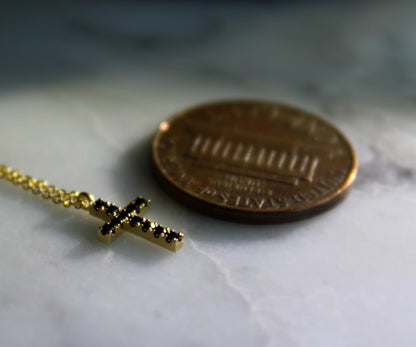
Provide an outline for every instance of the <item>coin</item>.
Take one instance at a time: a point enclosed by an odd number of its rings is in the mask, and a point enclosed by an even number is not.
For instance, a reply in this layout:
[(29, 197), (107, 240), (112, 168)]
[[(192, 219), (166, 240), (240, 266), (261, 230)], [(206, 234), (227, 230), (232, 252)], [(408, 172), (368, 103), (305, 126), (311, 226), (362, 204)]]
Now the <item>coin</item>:
[(277, 103), (241, 100), (217, 102), (198, 106), (182, 112), (161, 123), (153, 141), (152, 152), (156, 171), (163, 184), (174, 197), (201, 211), (217, 217), (246, 222), (266, 223), (298, 220), (325, 211), (343, 199), (354, 181), (357, 170), (357, 160), (353, 147), (342, 133), (326, 121), (308, 112)]

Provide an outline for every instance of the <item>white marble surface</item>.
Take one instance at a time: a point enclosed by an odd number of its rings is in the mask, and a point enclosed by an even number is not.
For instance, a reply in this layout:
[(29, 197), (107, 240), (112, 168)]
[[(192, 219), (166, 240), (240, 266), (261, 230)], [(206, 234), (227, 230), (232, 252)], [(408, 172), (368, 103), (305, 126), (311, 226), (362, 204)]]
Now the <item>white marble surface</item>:
[[(109, 247), (95, 240), (99, 222), (80, 212), (67, 210), (39, 200), (4, 182), (0, 182), (0, 346), (8, 346), (344, 346), (416, 346), (416, 251), (415, 213), (416, 209), (416, 2), (359, 2), (351, 4), (305, 3), (256, 6), (242, 5), (81, 5), (3, 7), (0, 12), (0, 161), (63, 187), (88, 191), (123, 205), (140, 193), (152, 199), (151, 217), (186, 234), (186, 246), (175, 255), (127, 234)], [(319, 217), (293, 224), (258, 226), (230, 223), (199, 215), (172, 201), (155, 182), (149, 168), (149, 140), (160, 121), (183, 108), (204, 101), (231, 97), (252, 97), (286, 102), (317, 112), (341, 128), (355, 144), (361, 164), (357, 182), (351, 196), (337, 208)]]

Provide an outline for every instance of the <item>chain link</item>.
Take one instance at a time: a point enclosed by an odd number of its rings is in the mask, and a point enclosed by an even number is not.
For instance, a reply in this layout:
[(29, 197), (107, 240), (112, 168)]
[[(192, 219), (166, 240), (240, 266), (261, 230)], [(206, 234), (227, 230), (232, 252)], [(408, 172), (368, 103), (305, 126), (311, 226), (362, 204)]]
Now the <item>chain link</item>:
[(59, 189), (54, 186), (49, 184), (45, 181), (40, 181), (28, 176), (21, 174), (19, 171), (0, 164), (0, 179), (4, 179), (15, 185), (20, 186), (24, 189), (47, 200), (50, 199), (56, 204), (61, 204), (67, 208), (72, 206), (78, 209), (83, 209), (87, 210), (95, 200), (93, 196), (84, 192), (81, 193), (76, 191), (68, 192), (63, 189)]

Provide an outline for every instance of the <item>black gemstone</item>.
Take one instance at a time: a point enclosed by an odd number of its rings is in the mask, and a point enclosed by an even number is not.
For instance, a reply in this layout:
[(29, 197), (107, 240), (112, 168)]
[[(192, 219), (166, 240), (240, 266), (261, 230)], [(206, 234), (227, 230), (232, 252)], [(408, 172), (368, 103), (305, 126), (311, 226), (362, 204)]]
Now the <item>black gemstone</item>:
[(179, 234), (175, 232), (172, 231), (167, 235), (166, 240), (169, 244), (170, 243), (175, 239), (179, 239)]
[(115, 232), (115, 226), (109, 223), (106, 224), (102, 227), (101, 232), (102, 235), (106, 235), (111, 234)]
[(146, 206), (147, 204), (147, 200), (141, 197), (137, 198), (135, 202), (140, 205)]
[(152, 228), (152, 223), (150, 221), (146, 220), (143, 224), (142, 228), (143, 232), (146, 232), (151, 230)]
[(116, 215), (119, 211), (119, 210), (116, 206), (112, 205), (110, 206), (108, 206), (106, 212), (108, 216), (112, 216)]
[(141, 224), (143, 220), (143, 218), (138, 216), (133, 217), (130, 221), (130, 225), (133, 227), (135, 227)]
[(129, 204), (126, 210), (130, 212), (130, 213), (134, 211), (139, 212), (141, 207), (146, 206), (147, 202), (148, 201), (140, 197), (136, 199), (136, 200)]
[(155, 228), (154, 235), (156, 238), (160, 238), (158, 237), (163, 234), (165, 230), (162, 226), (158, 226)]
[(102, 200), (100, 199), (96, 201), (94, 205), (94, 209), (97, 211), (99, 211), (106, 207), (108, 205)]
[(131, 213), (135, 211), (138, 211), (139, 209), (139, 207), (135, 207), (137, 206), (133, 203), (131, 204), (130, 204), (126, 207), (125, 211), (129, 213)]
[(123, 219), (125, 219), (129, 217), (129, 212), (128, 212), (125, 210), (123, 210), (123, 212), (122, 210), (118, 216), (118, 218)]
[(124, 220), (119, 216), (115, 218), (110, 222), (111, 225), (116, 226), (120, 226), (124, 224)]

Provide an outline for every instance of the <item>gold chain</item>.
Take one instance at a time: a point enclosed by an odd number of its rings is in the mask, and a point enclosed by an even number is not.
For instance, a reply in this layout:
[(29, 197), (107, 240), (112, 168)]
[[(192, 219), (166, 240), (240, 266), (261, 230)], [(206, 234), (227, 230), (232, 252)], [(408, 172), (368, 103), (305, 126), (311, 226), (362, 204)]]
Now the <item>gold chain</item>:
[(61, 204), (68, 208), (72, 206), (78, 209), (83, 209), (88, 210), (95, 200), (93, 196), (84, 192), (81, 193), (76, 191), (68, 192), (63, 189), (59, 189), (54, 186), (49, 184), (45, 181), (41, 181), (22, 174), (19, 171), (0, 164), (0, 179), (4, 179), (16, 185), (20, 185), (25, 190), (29, 191), (34, 194), (39, 195), (44, 199), (48, 200), (48, 199), (52, 200), (55, 204)]
[(68, 208), (72, 206), (77, 209), (83, 209), (88, 211), (90, 215), (100, 218), (107, 223), (98, 230), (98, 239), (108, 244), (113, 241), (125, 231), (144, 238), (171, 251), (178, 251), (183, 245), (183, 241), (184, 235), (146, 219), (140, 215), (146, 211), (150, 204), (150, 200), (139, 197), (124, 208), (120, 208), (109, 202), (102, 201), (101, 199), (96, 200), (92, 195), (84, 192), (81, 193), (76, 191), (68, 192), (63, 189), (59, 189), (45, 181), (41, 181), (22, 174), (19, 171), (0, 164), (0, 178), (7, 181), (47, 200), (51, 200), (56, 204), (60, 204)]

